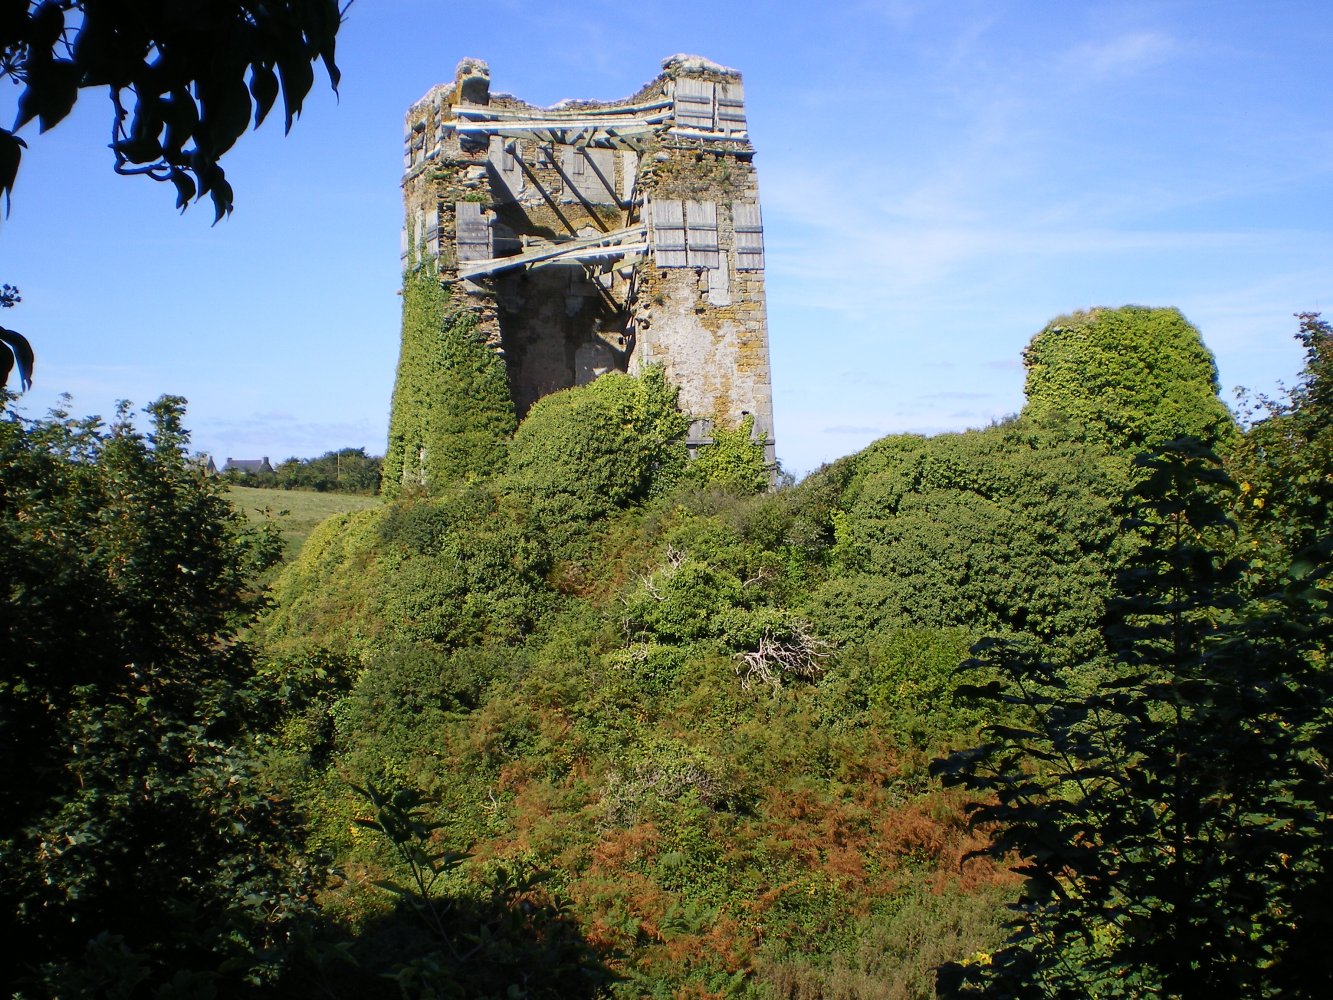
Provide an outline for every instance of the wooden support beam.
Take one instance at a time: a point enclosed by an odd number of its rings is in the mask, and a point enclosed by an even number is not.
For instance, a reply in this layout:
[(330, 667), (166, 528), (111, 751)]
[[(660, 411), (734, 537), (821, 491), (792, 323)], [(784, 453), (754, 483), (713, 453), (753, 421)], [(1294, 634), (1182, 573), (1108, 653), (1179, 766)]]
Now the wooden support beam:
[(620, 148), (639, 148), (643, 142), (667, 128), (669, 124), (668, 116), (664, 114), (649, 118), (623, 117), (619, 118), (543, 119), (508, 119), (489, 121), (457, 121), (452, 125), (461, 135), (478, 136), (498, 135), (510, 138), (534, 138), (541, 142), (551, 142), (569, 145)]
[(459, 268), (459, 278), (470, 279), (519, 267), (532, 267), (554, 264), (566, 264), (584, 260), (639, 254), (647, 251), (646, 226), (640, 225), (608, 233), (574, 239), (525, 251), (515, 256), (471, 261)]
[(670, 130), (672, 135), (688, 138), (723, 141), (729, 140), (736, 141), (748, 141), (748, 133), (743, 130), (724, 132), (705, 131), (697, 129), (685, 128), (677, 126)]
[(455, 117), (473, 120), (490, 119), (508, 119), (531, 120), (539, 118), (575, 118), (637, 116), (671, 107), (673, 102), (669, 99), (665, 99), (633, 105), (591, 108), (583, 107), (538, 109), (518, 109), (493, 106), (455, 105), (450, 108)]

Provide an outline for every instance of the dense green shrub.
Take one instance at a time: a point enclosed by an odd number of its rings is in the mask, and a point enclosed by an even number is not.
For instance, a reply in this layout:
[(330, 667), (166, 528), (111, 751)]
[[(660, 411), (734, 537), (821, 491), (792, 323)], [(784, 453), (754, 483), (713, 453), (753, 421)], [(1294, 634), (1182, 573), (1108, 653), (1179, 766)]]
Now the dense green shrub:
[(583, 524), (645, 498), (677, 480), (687, 460), (684, 438), (688, 422), (677, 408), (677, 390), (667, 382), (661, 369), (653, 367), (639, 377), (611, 373), (583, 386), (548, 395), (534, 404), (513, 438), (509, 460), (509, 487), (532, 497), (536, 509), (553, 524)]
[(373, 613), (380, 589), (379, 527), (385, 516), (385, 508), (373, 508), (337, 515), (322, 522), (311, 533), (295, 561), (288, 565), (273, 586), (274, 607), (264, 622), (269, 652), (325, 646), (359, 659), (385, 646), (384, 624)]
[(543, 543), (532, 535), (532, 521), (525, 507), (477, 485), (464, 484), (439, 497), (415, 498), (330, 519), (313, 532), (300, 556), (274, 584), (275, 608), (266, 623), (271, 639), (284, 647), (326, 644), (367, 660), (401, 645), (433, 644), (447, 648), (518, 639), (546, 609), (549, 597), (544, 578), (549, 567)]
[(836, 544), (832, 554), (838, 576), (814, 590), (808, 605), (809, 614), (832, 636), (847, 642), (903, 626), (925, 626), (1031, 635), (1083, 656), (1099, 649), (1101, 615), (1119, 555), (1117, 504), (1127, 478), (1127, 464), (1098, 445), (1071, 440), (1065, 433), (1022, 419), (980, 430), (934, 437), (899, 436), (883, 439), (858, 455), (834, 517)]
[(257, 776), (251, 741), (272, 707), (258, 704), (251, 651), (236, 636), (256, 608), (249, 580), (280, 555), (276, 536), (249, 531), (217, 481), (201, 477), (187, 455), (182, 399), (166, 396), (148, 409), (154, 426), (146, 436), (133, 428), (124, 404), (111, 427), (57, 413), (49, 420), (0, 419), (0, 822), (0, 924), (9, 953), (6, 984), (18, 996), (91, 996), (200, 995), (241, 991), (274, 975), (309, 887), (309, 862), (295, 856), (300, 834), (285, 801)]
[(740, 581), (733, 574), (717, 570), (705, 563), (693, 560), (685, 560), (664, 566), (644, 579), (626, 600), (624, 615), (630, 637), (638, 641), (648, 639), (668, 643), (687, 643), (718, 636), (724, 612), (742, 604), (744, 597)]
[(980, 713), (968, 711), (955, 698), (961, 678), (956, 667), (966, 658), (974, 637), (960, 629), (933, 629), (908, 627), (883, 631), (867, 641), (842, 645), (830, 660), (827, 673), (819, 685), (819, 702), (829, 724), (838, 727), (877, 726), (927, 747), (938, 746), (945, 739), (980, 722)]
[(1192, 436), (1216, 445), (1234, 434), (1234, 422), (1226, 406), (1219, 399), (1216, 363), (1195, 329), (1176, 309), (1127, 306), (1117, 309), (1096, 309), (1057, 318), (1036, 335), (1023, 353), (1027, 371), (1025, 415), (1042, 420), (1057, 417), (1085, 429), (1089, 436), (1120, 450), (1134, 451), (1159, 445), (1180, 436)]

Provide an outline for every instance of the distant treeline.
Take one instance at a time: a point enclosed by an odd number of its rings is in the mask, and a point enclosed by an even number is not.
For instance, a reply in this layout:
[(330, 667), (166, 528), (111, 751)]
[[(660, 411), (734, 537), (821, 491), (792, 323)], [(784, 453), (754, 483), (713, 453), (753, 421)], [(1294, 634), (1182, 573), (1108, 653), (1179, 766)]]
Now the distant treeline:
[(232, 473), (235, 483), (243, 486), (369, 495), (379, 493), (383, 457), (368, 455), (364, 448), (349, 448), (327, 452), (316, 458), (303, 459), (292, 457), (278, 464), (273, 471), (248, 474)]

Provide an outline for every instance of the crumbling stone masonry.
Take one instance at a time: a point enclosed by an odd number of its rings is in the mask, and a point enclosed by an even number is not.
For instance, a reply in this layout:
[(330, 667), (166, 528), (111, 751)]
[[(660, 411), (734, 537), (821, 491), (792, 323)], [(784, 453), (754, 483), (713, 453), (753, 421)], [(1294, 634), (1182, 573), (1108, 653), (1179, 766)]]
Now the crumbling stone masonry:
[(708, 444), (714, 420), (737, 427), (748, 414), (773, 453), (771, 386), (764, 285), (764, 249), (753, 150), (747, 132), (740, 74), (699, 57), (679, 55), (664, 60), (662, 74), (625, 101), (566, 101), (546, 110), (490, 90), (489, 68), (481, 60), (463, 59), (452, 84), (436, 86), (411, 108), (406, 116), (403, 261), (436, 258), (443, 280), (474, 314), (488, 343), (504, 357), (515, 410), (520, 417), (540, 397), (614, 371), (633, 371), (658, 362), (681, 391), (681, 407), (692, 416), (691, 449)]

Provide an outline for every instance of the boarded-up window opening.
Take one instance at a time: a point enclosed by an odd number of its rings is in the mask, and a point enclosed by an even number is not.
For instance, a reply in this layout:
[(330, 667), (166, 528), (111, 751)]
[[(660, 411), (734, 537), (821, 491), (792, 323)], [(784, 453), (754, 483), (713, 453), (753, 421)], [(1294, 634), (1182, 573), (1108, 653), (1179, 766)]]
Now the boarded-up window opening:
[(622, 151), (620, 155), (621, 171), (621, 200), (627, 203), (632, 199), (637, 178), (638, 164), (638, 155), (632, 151)]
[(440, 251), (440, 234), (438, 213), (432, 213), (427, 222), (425, 230), (425, 253), (432, 258), (438, 256)]
[(676, 81), (674, 93), (675, 104), (676, 124), (682, 127), (712, 130), (714, 126), (714, 84), (710, 81), (683, 78)]
[(654, 199), (651, 203), (651, 216), (653, 227), (652, 243), (656, 262), (659, 267), (689, 267), (713, 269), (721, 267), (718, 237), (716, 204), (712, 202), (684, 201), (672, 199)]
[(654, 256), (658, 266), (663, 268), (688, 266), (686, 247), (686, 235), (683, 204), (680, 200), (655, 199), (651, 202), (652, 210)]
[(474, 202), (461, 202), (455, 204), (456, 218), (456, 241), (458, 261), (481, 260), (490, 259), (492, 255), (489, 223), (482, 213), (482, 206)]
[(737, 82), (727, 84), (719, 84), (717, 90), (717, 129), (729, 133), (745, 131), (746, 123), (742, 85)]
[(763, 242), (763, 230), (759, 205), (754, 202), (736, 202), (731, 205), (735, 236), (735, 246), (738, 270), (762, 270), (765, 266)]
[(714, 268), (719, 267), (719, 248), (717, 230), (716, 205), (712, 202), (689, 201), (685, 203), (686, 230), (686, 241), (688, 252), (688, 263), (691, 267)]

